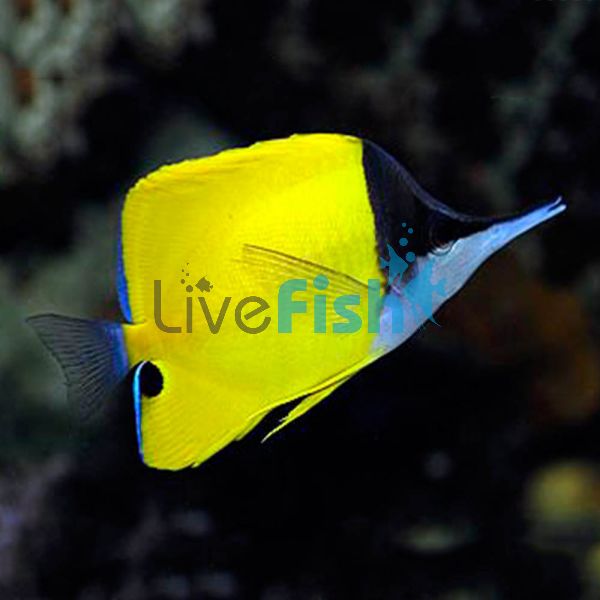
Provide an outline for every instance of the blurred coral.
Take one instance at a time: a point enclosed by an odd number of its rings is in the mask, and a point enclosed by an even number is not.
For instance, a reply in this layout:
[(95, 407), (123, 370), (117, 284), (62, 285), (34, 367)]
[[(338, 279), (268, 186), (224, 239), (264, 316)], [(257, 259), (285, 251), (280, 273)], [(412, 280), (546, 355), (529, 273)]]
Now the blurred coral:
[(188, 39), (200, 42), (210, 35), (208, 20), (200, 16), (203, 4), (194, 0), (66, 0), (59, 2), (52, 0), (8, 0), (0, 4), (0, 187), (33, 173), (50, 169), (63, 154), (78, 154), (86, 147), (85, 132), (78, 126), (81, 114), (91, 100), (119, 84), (120, 73), (112, 70), (108, 62), (110, 51), (120, 36), (127, 35), (140, 45), (141, 55), (147, 52), (165, 63), (177, 54)]
[(527, 487), (525, 497), (525, 513), (531, 529), (530, 535), (534, 543), (546, 547), (556, 547), (563, 551), (571, 551), (583, 564), (582, 573), (587, 588), (585, 598), (593, 599), (598, 597), (600, 586), (600, 561), (598, 539), (600, 535), (600, 469), (596, 463), (572, 460), (547, 465), (532, 475)]
[(536, 423), (546, 425), (585, 419), (595, 413), (600, 406), (600, 353), (596, 340), (591, 336), (592, 320), (576, 293), (550, 286), (527, 271), (509, 251), (492, 260), (461, 293), (460, 299), (443, 309), (444, 318), (454, 333), (492, 362), (526, 370), (525, 374), (529, 389), (526, 395), (530, 402), (531, 415)]

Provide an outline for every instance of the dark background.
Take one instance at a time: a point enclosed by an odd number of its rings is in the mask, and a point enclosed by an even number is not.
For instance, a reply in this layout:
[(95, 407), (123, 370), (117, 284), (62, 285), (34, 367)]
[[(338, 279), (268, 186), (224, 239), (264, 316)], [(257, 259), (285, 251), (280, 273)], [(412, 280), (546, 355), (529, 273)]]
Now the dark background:
[[(600, 597), (600, 367), (598, 346), (600, 321), (600, 169), (600, 11), (596, 0), (531, 0), (488, 3), (481, 0), (345, 3), (332, 0), (136, 0), (0, 0), (0, 594), (2, 598), (160, 599), (165, 598), (360, 599), (564, 599)], [(200, 468), (172, 474), (149, 470), (137, 461), (130, 399), (126, 385), (106, 424), (79, 432), (69, 418), (59, 371), (22, 321), (27, 315), (43, 311), (118, 319), (114, 288), (116, 230), (122, 197), (137, 178), (163, 163), (269, 138), (310, 131), (335, 131), (369, 137), (399, 158), (428, 190), (451, 205), (480, 215), (508, 212), (563, 194), (569, 211), (496, 256), (439, 315), (440, 328), (430, 324), (405, 345), (360, 374), (300, 420), (264, 445), (259, 442), (281, 415), (274, 415), (240, 443), (235, 443)]]

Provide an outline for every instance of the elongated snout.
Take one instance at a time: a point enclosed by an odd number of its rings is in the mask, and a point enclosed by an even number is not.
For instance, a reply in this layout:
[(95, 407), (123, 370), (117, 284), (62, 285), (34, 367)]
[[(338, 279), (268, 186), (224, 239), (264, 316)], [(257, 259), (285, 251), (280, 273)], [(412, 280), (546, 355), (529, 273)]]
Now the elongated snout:
[(544, 222), (556, 216), (561, 213), (566, 209), (566, 205), (561, 196), (553, 201), (531, 209), (519, 215), (501, 220), (493, 224), (490, 228), (483, 232), (485, 234), (486, 258), (506, 245), (513, 240)]
[(544, 222), (556, 216), (567, 208), (561, 196), (555, 200), (530, 209), (519, 215), (491, 220), (488, 226), (472, 234), (457, 240), (453, 243), (450, 251), (442, 256), (429, 255), (424, 260), (433, 262), (433, 281), (445, 280), (447, 292), (443, 301), (448, 299), (462, 288), (467, 281), (488, 258), (518, 237)]

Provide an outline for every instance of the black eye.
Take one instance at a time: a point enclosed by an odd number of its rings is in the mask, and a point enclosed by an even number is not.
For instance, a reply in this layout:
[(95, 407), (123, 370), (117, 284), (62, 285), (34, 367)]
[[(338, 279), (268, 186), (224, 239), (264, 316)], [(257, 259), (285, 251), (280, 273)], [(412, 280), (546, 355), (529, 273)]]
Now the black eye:
[(453, 228), (451, 223), (449, 220), (441, 218), (436, 218), (435, 220), (431, 220), (429, 224), (429, 251), (435, 254), (440, 255), (448, 253), (452, 248), (455, 242)]
[(446, 254), (451, 251), (454, 245), (454, 241), (449, 241), (444, 243), (443, 243), (436, 246), (432, 248), (432, 253), (438, 255), (442, 255)]
[(142, 366), (139, 375), (139, 380), (140, 390), (143, 395), (147, 397), (155, 397), (163, 390), (163, 377), (159, 368), (151, 362), (145, 362)]

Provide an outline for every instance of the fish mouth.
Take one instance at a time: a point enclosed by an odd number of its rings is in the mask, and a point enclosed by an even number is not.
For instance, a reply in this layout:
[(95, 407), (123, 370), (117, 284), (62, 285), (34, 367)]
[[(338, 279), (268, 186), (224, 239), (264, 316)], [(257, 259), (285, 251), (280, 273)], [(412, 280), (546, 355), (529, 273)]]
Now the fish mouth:
[(515, 239), (546, 221), (555, 217), (568, 208), (561, 195), (554, 200), (546, 203), (540, 206), (530, 209), (523, 214), (505, 219), (497, 223), (493, 227), (493, 231), (492, 236), (494, 249), (499, 249)]

